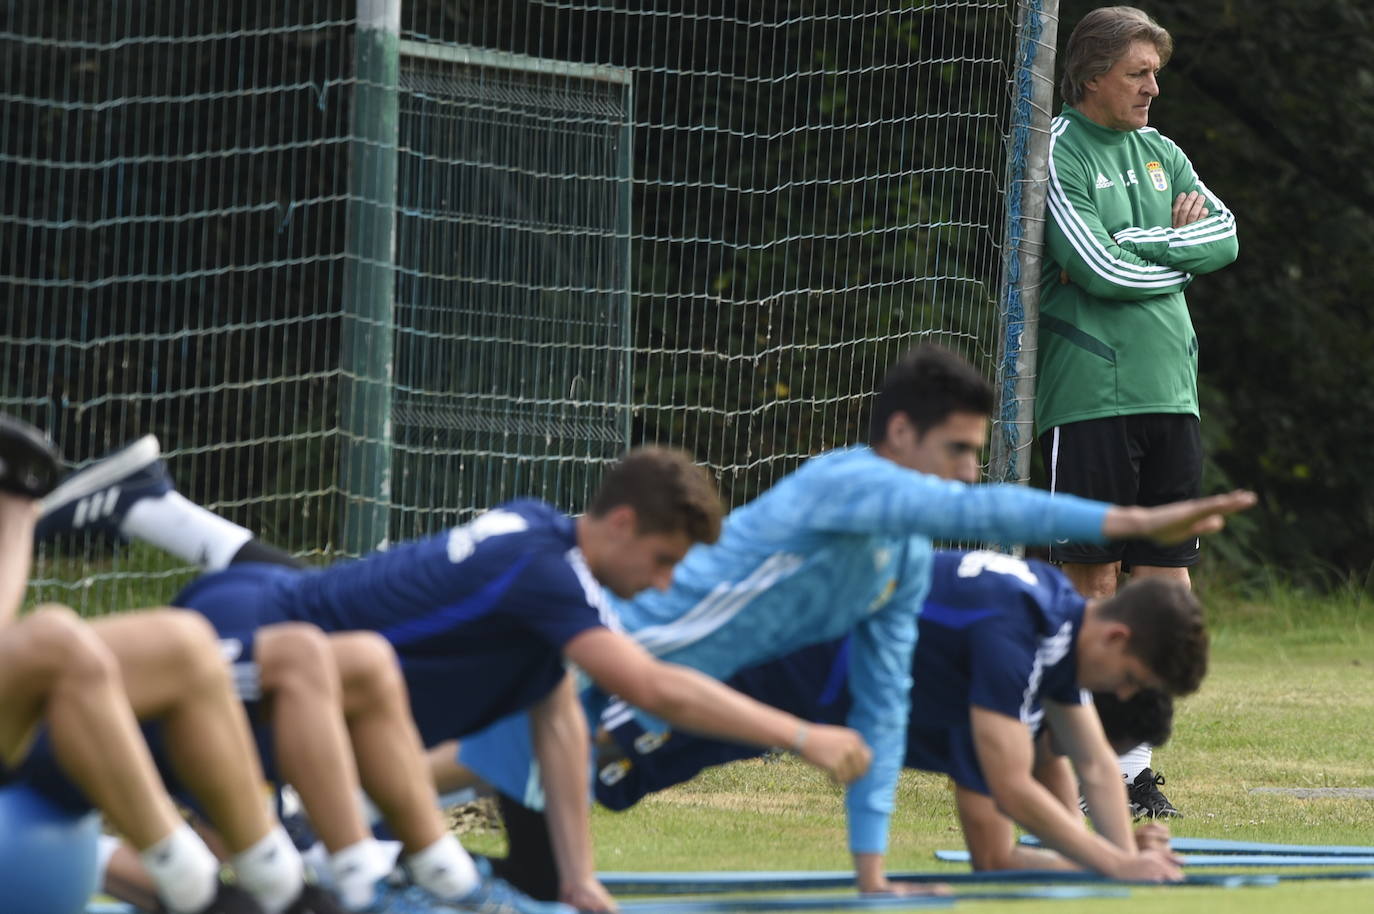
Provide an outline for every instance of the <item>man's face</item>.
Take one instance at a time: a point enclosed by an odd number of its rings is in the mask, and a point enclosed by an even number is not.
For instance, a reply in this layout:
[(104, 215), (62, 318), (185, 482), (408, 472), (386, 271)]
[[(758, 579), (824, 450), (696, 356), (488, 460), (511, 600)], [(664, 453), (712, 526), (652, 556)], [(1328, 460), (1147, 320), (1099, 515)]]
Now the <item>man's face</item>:
[(1078, 683), (1080, 687), (1095, 692), (1110, 692), (1125, 702), (1144, 689), (1164, 690), (1162, 681), (1141, 658), (1129, 652), (1129, 629), (1119, 623), (1110, 623), (1106, 628), (1094, 634), (1085, 645), (1080, 643), (1078, 653)]
[(1156, 76), (1160, 66), (1160, 57), (1154, 45), (1145, 41), (1135, 41), (1110, 70), (1084, 84), (1084, 96), (1078, 107), (1079, 111), (1098, 124), (1120, 131), (1132, 131), (1148, 125), (1150, 105), (1159, 92)]
[(988, 418), (978, 413), (954, 412), (942, 422), (920, 433), (903, 414), (897, 414), (882, 448), (883, 455), (904, 467), (951, 480), (974, 483), (980, 478), (979, 456), (986, 441)]
[[(607, 548), (602, 551), (599, 566), (591, 570), (602, 585), (620, 598), (629, 598), (648, 588), (666, 590), (670, 585), (674, 568), (685, 556), (693, 543), (685, 532), (663, 533), (639, 533), (632, 508), (623, 522), (611, 524), (607, 531)], [(618, 508), (609, 513), (608, 518), (623, 509)]]

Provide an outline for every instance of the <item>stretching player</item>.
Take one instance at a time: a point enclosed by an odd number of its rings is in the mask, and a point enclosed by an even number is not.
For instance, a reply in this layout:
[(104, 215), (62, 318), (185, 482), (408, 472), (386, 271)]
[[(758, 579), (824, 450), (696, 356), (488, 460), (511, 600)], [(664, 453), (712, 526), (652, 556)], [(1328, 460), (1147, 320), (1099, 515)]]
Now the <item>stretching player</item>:
[[(95, 805), (137, 849), (151, 873), (157, 897), (172, 914), (332, 913), (339, 908), (317, 889), (305, 886), (300, 856), (258, 797), (262, 777), (244, 718), (210, 627), (192, 614), (167, 610), (103, 618), (87, 625), (64, 607), (44, 606), (15, 621), (28, 576), (38, 501), (57, 478), (56, 456), (37, 429), (0, 416), (0, 783), (12, 779), (65, 804), (75, 815)], [(219, 882), (220, 862), (179, 816), (161, 781), (134, 715), (159, 722), (175, 773), (221, 832), (231, 856), (239, 887)]]
[[(584, 909), (605, 909), (613, 903), (596, 880), (588, 841), (588, 750), (585, 718), (564, 667), (564, 655), (601, 686), (686, 729), (767, 746), (789, 745), (841, 781), (850, 781), (867, 767), (869, 752), (857, 735), (844, 727), (816, 726), (748, 699), (696, 671), (660, 662), (606, 624), (604, 587), (627, 597), (649, 586), (666, 587), (674, 566), (693, 542), (715, 540), (720, 524), (720, 502), (708, 475), (678, 451), (651, 447), (633, 452), (610, 471), (585, 515), (575, 521), (534, 500), (512, 502), (449, 532), (316, 572), (290, 567), (291, 560), (256, 542), (245, 532), (176, 495), (160, 462), (149, 464), (114, 487), (84, 501), (54, 498), (45, 523), (50, 531), (99, 523), (156, 543), (192, 561), (206, 555), (229, 566), (196, 581), (173, 602), (203, 612), (258, 665), (265, 693), (278, 676), (300, 675), (303, 662), (318, 676), (321, 664), (297, 655), (286, 665), (266, 656), (261, 645), (283, 626), (306, 621), (326, 630), (330, 647), (345, 638), (368, 638), (369, 657), (334, 657), (342, 672), (341, 701), (352, 708), (361, 682), (387, 681), (389, 738), (370, 742), (350, 727), (369, 794), (367, 753), (384, 749), (394, 754), (380, 772), (405, 784), (438, 815), (418, 736), (395, 736), (408, 690), (417, 733), (428, 743), (464, 736), (514, 711), (529, 708), (554, 834), (559, 836), (562, 897)], [(327, 829), (297, 783), (311, 821), (328, 844)], [(392, 648), (399, 654), (404, 681), (397, 674)]]
[[(1124, 700), (1147, 688), (1181, 696), (1196, 690), (1206, 670), (1207, 638), (1199, 605), (1186, 587), (1162, 581), (1136, 583), (1110, 600), (1085, 602), (1062, 574), (1048, 565), (989, 552), (937, 552), (930, 591), (919, 618), (919, 635), (913, 661), (904, 765), (948, 775), (957, 784), (961, 816), (976, 868), (1089, 868), (1114, 878), (1133, 879), (1171, 861), (1163, 826), (1147, 826), (1133, 838), (1126, 799), (1111, 747), (1086, 692), (1110, 692)], [(758, 754), (744, 747), (682, 734), (647, 734), (622, 707), (611, 706), (602, 724), (618, 750), (598, 765), (597, 799), (612, 809), (625, 808), (644, 794), (688, 779), (704, 767)], [(844, 721), (851, 710), (852, 637), (815, 645), (736, 675), (728, 683), (743, 693), (814, 721)], [(464, 745), (459, 759), (506, 795), (520, 796), (530, 750), (511, 738), (520, 728), (500, 725)], [(1073, 779), (1063, 761), (1043, 748), (1037, 760), (1035, 734), (1044, 719), (1056, 748), (1074, 764), (1097, 834), (1082, 829)], [(1014, 847), (1010, 816), (1059, 853)], [(445, 791), (464, 785), (451, 766), (437, 778)], [(527, 867), (513, 860), (512, 875)], [(537, 850), (540, 841), (520, 838)]]
[[(843, 449), (814, 457), (752, 502), (732, 512), (716, 545), (696, 547), (679, 567), (667, 593), (647, 593), (614, 605), (625, 626), (650, 652), (721, 678), (810, 644), (853, 633), (849, 686), (854, 702), (848, 720), (874, 749), (869, 773), (848, 790), (849, 834), (861, 891), (893, 891), (881, 868), (895, 783), (902, 762), (916, 616), (929, 583), (932, 539), (1043, 543), (1056, 539), (1097, 542), (1119, 538), (1184, 539), (1221, 529), (1224, 514), (1250, 507), (1255, 496), (1242, 492), (1157, 507), (1118, 507), (1011, 486), (972, 486), (993, 402), (991, 386), (967, 362), (939, 347), (922, 346), (905, 356), (889, 373), (877, 394), (868, 446)], [(1135, 877), (1162, 880), (1178, 873), (1167, 857), (1135, 857)]]

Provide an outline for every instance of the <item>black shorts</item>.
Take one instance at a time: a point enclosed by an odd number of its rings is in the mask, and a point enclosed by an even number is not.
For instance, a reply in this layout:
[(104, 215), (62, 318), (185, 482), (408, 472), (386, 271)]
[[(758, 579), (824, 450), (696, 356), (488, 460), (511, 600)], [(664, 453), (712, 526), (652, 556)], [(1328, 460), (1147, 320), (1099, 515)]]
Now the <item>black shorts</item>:
[[(1153, 506), (1198, 497), (1201, 488), (1202, 456), (1200, 421), (1191, 414), (1140, 414), (1089, 420), (1058, 426), (1040, 436), (1041, 451), (1052, 492), (1061, 492), (1121, 505)], [(1144, 540), (1117, 541), (1104, 544), (1052, 544), (1050, 552), (1051, 561), (1084, 564), (1123, 562), (1125, 571), (1134, 566), (1187, 567), (1197, 563), (1199, 541), (1195, 539), (1168, 547)]]

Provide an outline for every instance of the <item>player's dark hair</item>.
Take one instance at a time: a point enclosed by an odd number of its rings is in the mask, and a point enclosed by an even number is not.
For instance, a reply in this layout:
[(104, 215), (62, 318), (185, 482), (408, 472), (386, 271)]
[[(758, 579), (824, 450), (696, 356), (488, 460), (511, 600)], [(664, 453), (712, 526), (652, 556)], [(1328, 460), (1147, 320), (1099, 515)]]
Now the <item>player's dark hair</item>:
[(1113, 6), (1095, 9), (1080, 19), (1070, 36), (1063, 56), (1064, 66), (1060, 87), (1062, 98), (1067, 105), (1076, 106), (1083, 100), (1085, 83), (1109, 71), (1135, 41), (1144, 41), (1154, 45), (1162, 66), (1168, 63), (1173, 51), (1172, 35), (1141, 10), (1128, 6)]
[(889, 370), (876, 396), (870, 423), (870, 444), (875, 446), (884, 443), (890, 418), (897, 412), (905, 413), (920, 435), (943, 422), (953, 413), (960, 412), (989, 416), (993, 410), (995, 398), (991, 384), (969, 363), (958, 355), (940, 346), (924, 344), (908, 352)]
[(1129, 653), (1139, 658), (1163, 682), (1163, 690), (1174, 696), (1189, 694), (1197, 690), (1206, 674), (1208, 662), (1209, 640), (1201, 605), (1187, 585), (1157, 576), (1132, 581), (1113, 596), (1102, 601), (1097, 608), (1099, 618), (1122, 622), (1130, 628)]
[(1171, 736), (1174, 707), (1172, 697), (1158, 690), (1149, 689), (1140, 691), (1124, 702), (1112, 692), (1093, 693), (1093, 701), (1107, 737), (1114, 748), (1121, 746), (1128, 748), (1144, 743), (1155, 747), (1164, 745)]
[(668, 447), (648, 446), (631, 450), (607, 474), (587, 509), (589, 516), (602, 516), (620, 505), (628, 505), (636, 511), (638, 533), (686, 533), (692, 542), (714, 543), (720, 534), (723, 508), (714, 480), (706, 470), (696, 464), (686, 452)]

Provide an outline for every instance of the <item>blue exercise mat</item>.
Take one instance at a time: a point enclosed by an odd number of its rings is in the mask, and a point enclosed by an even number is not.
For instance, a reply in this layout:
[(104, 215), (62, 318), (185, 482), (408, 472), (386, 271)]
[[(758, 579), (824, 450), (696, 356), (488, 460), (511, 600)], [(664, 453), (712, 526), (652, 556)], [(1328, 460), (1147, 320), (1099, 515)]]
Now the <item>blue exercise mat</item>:
[(600, 872), (598, 877), (608, 891), (614, 894), (689, 894), (758, 891), (777, 891), (793, 889), (821, 889), (854, 888), (854, 873), (847, 871), (734, 871)]
[(1045, 900), (1067, 900), (1085, 898), (1111, 898), (1128, 897), (1130, 893), (1126, 887), (1105, 886), (1099, 887), (1058, 886), (991, 892), (970, 892), (949, 896), (896, 896), (866, 897), (854, 895), (800, 895), (740, 898), (692, 899), (673, 901), (652, 900), (620, 902), (621, 914), (724, 914), (731, 912), (808, 910), (901, 910), (948, 907), (956, 901), (1032, 899)]
[[(1171, 845), (1174, 850), (1181, 853), (1296, 855), (1308, 856), (1374, 856), (1374, 846), (1313, 845), (1272, 843), (1192, 837), (1171, 838)], [(1036, 846), (1041, 845), (1039, 839), (1031, 835), (1023, 835), (1020, 840), (1022, 844)]]
[(950, 896), (886, 896), (871, 898), (854, 895), (833, 896), (809, 894), (767, 897), (632, 901), (619, 903), (622, 914), (723, 914), (727, 912), (777, 911), (830, 909), (851, 910), (906, 910), (922, 908), (941, 908), (951, 906), (955, 899)]
[[(1374, 856), (1362, 857), (1348, 857), (1315, 855), (1305, 856), (1281, 854), (1181, 854), (1184, 867), (1258, 866), (1275, 867), (1320, 866), (1374, 866)], [(943, 862), (968, 863), (971, 856), (966, 850), (936, 850), (935, 857)]]
[[(598, 876), (608, 890), (617, 895), (695, 895), (748, 892), (815, 890), (853, 887), (853, 874), (849, 871), (671, 871), (667, 872), (602, 872)], [(1092, 872), (1015, 870), (984, 872), (909, 872), (888, 874), (891, 881), (920, 883), (944, 883), (952, 885), (1035, 885), (1120, 884)], [(1271, 874), (1237, 874), (1209, 875), (1195, 874), (1187, 876), (1182, 884), (1204, 886), (1265, 885), (1275, 883), (1279, 877)]]

